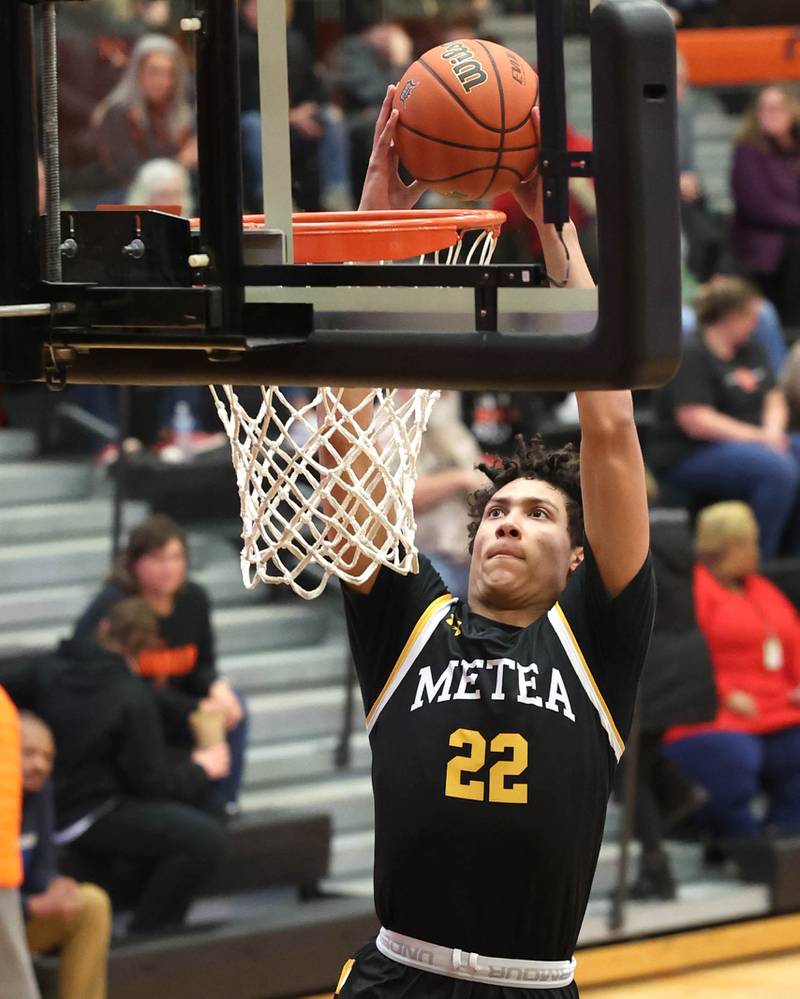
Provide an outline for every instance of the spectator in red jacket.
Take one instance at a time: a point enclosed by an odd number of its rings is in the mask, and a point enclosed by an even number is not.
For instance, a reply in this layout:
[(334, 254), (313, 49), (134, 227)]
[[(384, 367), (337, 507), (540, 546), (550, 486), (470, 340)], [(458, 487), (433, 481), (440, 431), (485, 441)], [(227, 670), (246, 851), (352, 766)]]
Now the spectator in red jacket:
[[(698, 519), (695, 538), (697, 562), (694, 577), (694, 597), (698, 624), (705, 636), (713, 664), (720, 707), (714, 722), (674, 727), (668, 731), (666, 751), (690, 777), (706, 788), (710, 796), (702, 814), (714, 835), (751, 838), (767, 828), (786, 833), (800, 833), (800, 618), (791, 603), (773, 584), (758, 574), (758, 526), (747, 504), (733, 501), (708, 506)], [(758, 792), (765, 791), (770, 801), (762, 827), (750, 808)]]

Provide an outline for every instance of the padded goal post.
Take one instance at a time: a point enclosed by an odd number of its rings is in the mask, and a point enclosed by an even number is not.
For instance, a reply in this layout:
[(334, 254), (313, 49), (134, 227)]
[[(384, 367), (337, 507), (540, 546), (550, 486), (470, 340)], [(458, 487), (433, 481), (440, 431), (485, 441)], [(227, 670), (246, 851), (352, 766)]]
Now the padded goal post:
[[(0, 378), (7, 381), (46, 379), (57, 385), (69, 382), (135, 384), (333, 384), (470, 388), (567, 389), (656, 385), (671, 378), (680, 357), (680, 245), (676, 139), (675, 36), (671, 20), (658, 0), (606, 0), (591, 11), (591, 45), (594, 148), (591, 159), (596, 186), (599, 253), (598, 294), (535, 288), (541, 275), (535, 267), (494, 265), (427, 268), (284, 264), (279, 254), (251, 261), (242, 249), (240, 194), (236, 187), (238, 140), (234, 123), (226, 124), (226, 142), (219, 143), (219, 116), (207, 104), (224, 92), (230, 109), (238, 87), (234, 6), (226, 0), (201, 0), (199, 13), (203, 26), (197, 50), (203, 233), (189, 260), (208, 264), (173, 283), (122, 286), (101, 282), (47, 282), (31, 279), (31, 261), (38, 259), (38, 232), (28, 184), (21, 202), (6, 184), (0, 186), (0, 216), (25, 274), (10, 260), (0, 270)], [(0, 149), (1, 178), (19, 178), (25, 154), (33, 164), (33, 145), (18, 108), (0, 110), (4, 134), (20, 138), (22, 146), (10, 141)], [(30, 32), (25, 23), (26, 4), (13, 0), (0, 13), (0, 46), (9, 57), (3, 73), (22, 66)], [(553, 149), (544, 170), (581, 171), (581, 157)], [(562, 0), (538, 0), (541, 10)], [(548, 121), (542, 92), (543, 135)], [(22, 98), (18, 77), (10, 91)], [(41, 313), (14, 311), (39, 305)]]

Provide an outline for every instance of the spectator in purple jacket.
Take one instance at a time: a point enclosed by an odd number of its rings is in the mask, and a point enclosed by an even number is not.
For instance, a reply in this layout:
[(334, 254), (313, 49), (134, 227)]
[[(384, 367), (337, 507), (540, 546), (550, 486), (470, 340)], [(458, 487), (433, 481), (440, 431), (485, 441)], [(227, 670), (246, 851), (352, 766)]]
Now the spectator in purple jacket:
[(735, 205), (735, 216), (732, 233), (733, 250), (740, 270), (759, 286), (767, 298), (774, 302), (785, 325), (800, 326), (800, 101), (781, 86), (768, 86), (761, 90), (752, 108), (745, 116), (735, 147), (732, 174), (732, 187)]

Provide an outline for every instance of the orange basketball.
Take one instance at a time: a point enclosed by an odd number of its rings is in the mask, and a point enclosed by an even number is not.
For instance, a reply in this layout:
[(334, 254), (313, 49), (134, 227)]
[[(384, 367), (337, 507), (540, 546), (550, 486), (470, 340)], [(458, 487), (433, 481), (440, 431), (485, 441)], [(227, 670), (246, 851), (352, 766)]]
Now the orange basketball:
[(459, 39), (431, 49), (411, 65), (398, 83), (393, 106), (400, 110), (395, 142), (403, 165), (415, 177), (437, 192), (472, 200), (501, 194), (529, 176), (536, 166), (539, 142), (529, 113), (538, 100), (538, 76), (529, 64), (516, 53), (496, 43), (474, 39)]

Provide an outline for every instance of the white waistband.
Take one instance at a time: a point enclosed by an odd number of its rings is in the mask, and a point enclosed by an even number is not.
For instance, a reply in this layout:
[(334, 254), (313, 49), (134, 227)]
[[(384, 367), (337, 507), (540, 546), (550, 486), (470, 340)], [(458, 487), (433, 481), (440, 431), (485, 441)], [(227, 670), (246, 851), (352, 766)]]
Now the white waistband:
[(576, 962), (574, 958), (564, 961), (539, 961), (489, 957), (433, 944), (400, 934), (382, 927), (376, 938), (377, 949), (385, 956), (407, 966), (437, 974), (460, 978), (478, 982), (515, 988), (541, 989), (568, 986), (573, 980)]

